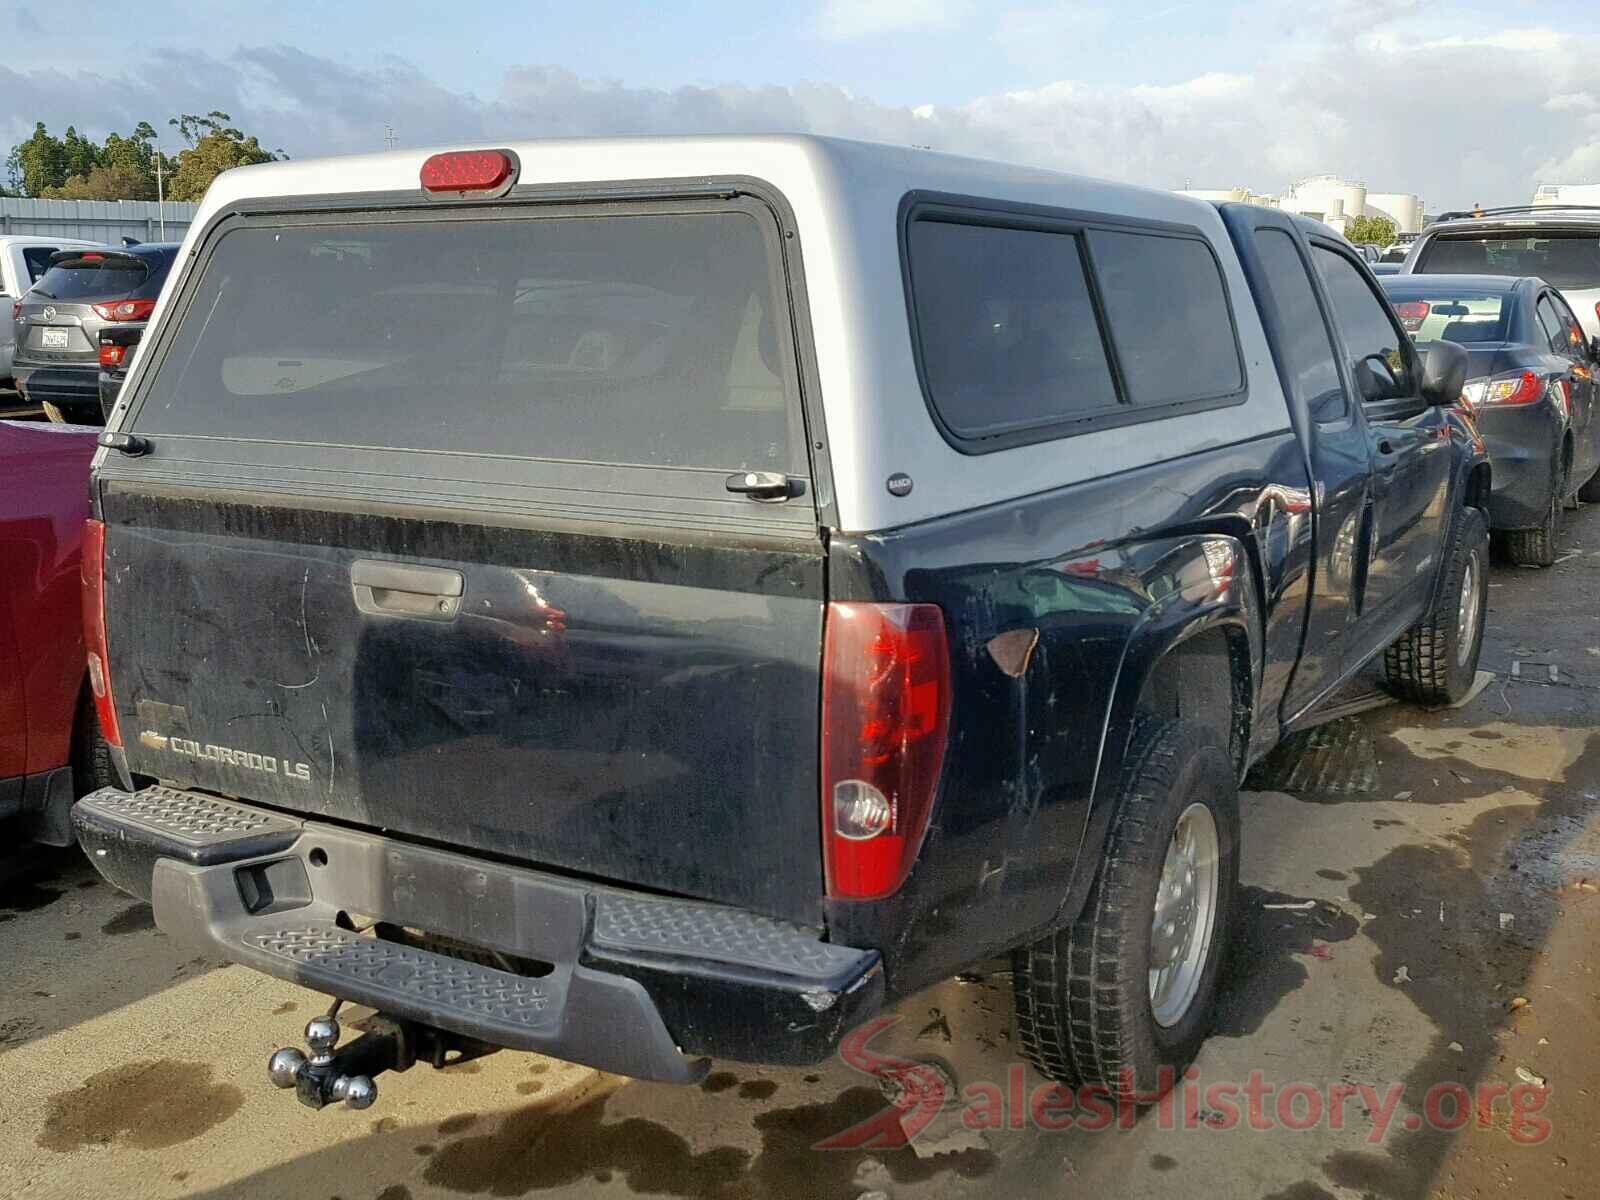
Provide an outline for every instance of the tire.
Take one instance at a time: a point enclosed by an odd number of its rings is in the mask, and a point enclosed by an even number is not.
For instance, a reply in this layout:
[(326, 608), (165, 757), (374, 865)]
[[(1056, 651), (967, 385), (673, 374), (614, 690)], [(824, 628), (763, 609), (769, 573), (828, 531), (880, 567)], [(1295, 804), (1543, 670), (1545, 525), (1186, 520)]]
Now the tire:
[(80, 797), (100, 788), (123, 787), (110, 757), (110, 747), (101, 734), (95, 707), (89, 692), (86, 688), (81, 699), (74, 727), (72, 761), (74, 777), (74, 792)]
[(1505, 531), (1503, 535), (1505, 551), (1510, 561), (1516, 564), (1546, 567), (1552, 566), (1557, 555), (1562, 522), (1562, 490), (1558, 483), (1554, 488), (1543, 523), (1536, 528)]
[[(1453, 521), (1443, 565), (1443, 575), (1433, 604), (1423, 618), (1385, 650), (1384, 665), (1389, 688), (1409, 701), (1429, 707), (1455, 703), (1465, 697), (1475, 681), (1487, 611), (1488, 528), (1482, 510), (1465, 507)], [(1471, 607), (1463, 603), (1471, 591)]]
[(1593, 503), (1600, 502), (1600, 471), (1597, 472), (1578, 488), (1577, 496), (1579, 500), (1585, 503)]
[[(1015, 1013), (1019, 1044), (1025, 1057), (1045, 1076), (1070, 1087), (1096, 1086), (1137, 1103), (1151, 1103), (1172, 1086), (1197, 1053), (1209, 1030), (1220, 970), (1232, 933), (1238, 874), (1239, 815), (1235, 764), (1219, 735), (1209, 727), (1164, 717), (1143, 722), (1131, 743), (1104, 853), (1086, 907), (1073, 924), (1013, 953)], [(1208, 917), (1196, 914), (1194, 929), (1209, 924), (1191, 971), (1192, 989), (1178, 1010), (1159, 1021), (1153, 997), (1154, 914), (1164, 867), (1180, 821), (1198, 807), (1209, 816), (1216, 837)]]

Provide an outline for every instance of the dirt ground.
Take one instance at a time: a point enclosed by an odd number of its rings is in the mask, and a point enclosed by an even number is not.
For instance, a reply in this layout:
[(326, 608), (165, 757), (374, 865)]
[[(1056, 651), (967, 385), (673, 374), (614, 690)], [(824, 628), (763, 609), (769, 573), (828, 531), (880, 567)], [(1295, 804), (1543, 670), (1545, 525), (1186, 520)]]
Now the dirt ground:
[[(1216, 1031), (1165, 1120), (1159, 1109), (1103, 1130), (1036, 1128), (1028, 1112), (1039, 1077), (1022, 1069), (1011, 1039), (1006, 964), (997, 962), (907, 1001), (872, 1047), (943, 1060), (966, 1094), (908, 1145), (814, 1149), (884, 1109), (875, 1081), (839, 1060), (804, 1072), (722, 1064), (698, 1089), (639, 1084), (527, 1055), (502, 1054), (449, 1070), (383, 1075), (374, 1109), (312, 1113), (266, 1083), (265, 1060), (323, 1006), (315, 994), (184, 952), (153, 927), (149, 909), (105, 887), (77, 853), (12, 849), (0, 870), (0, 1194), (24, 1197), (272, 1197), (398, 1200), (475, 1195), (839, 1198), (1071, 1195), (1169, 1198), (1175, 1191), (1232, 1198), (1593, 1197), (1600, 1164), (1595, 1108), (1600, 1086), (1600, 742), (1593, 740), (1600, 684), (1600, 510), (1573, 516), (1566, 541), (1575, 553), (1550, 571), (1496, 569), (1483, 665), (1496, 679), (1462, 710), (1428, 714), (1393, 705), (1325, 727), (1297, 754), (1267, 764), (1246, 796), (1245, 907)], [(1262, 1095), (1256, 1121), (1234, 1086)]]

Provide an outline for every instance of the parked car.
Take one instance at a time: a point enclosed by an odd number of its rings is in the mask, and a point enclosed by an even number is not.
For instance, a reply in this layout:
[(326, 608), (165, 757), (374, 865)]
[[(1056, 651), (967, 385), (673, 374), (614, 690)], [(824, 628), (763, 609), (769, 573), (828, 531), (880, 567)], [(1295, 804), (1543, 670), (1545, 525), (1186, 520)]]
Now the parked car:
[(59, 251), (51, 257), (49, 268), (13, 308), (16, 384), (26, 399), (43, 405), (54, 420), (95, 424), (102, 422), (99, 377), (99, 333), (110, 327), (143, 325), (151, 315), (178, 248), (176, 243), (152, 243), (81, 251)]
[(1511, 207), (1445, 214), (1421, 233), (1407, 258), (1403, 273), (1492, 275), (1540, 278), (1560, 290), (1590, 338), (1600, 337), (1600, 206), (1511, 206)]
[(88, 509), (88, 474), (97, 430), (57, 425), (0, 421), (0, 582), (0, 819), (22, 819), (23, 835), (63, 847), (74, 842), (68, 811), (76, 796), (117, 783), (107, 745), (99, 735), (85, 667), (80, 550)]
[(1419, 341), (1443, 340), (1462, 345), (1469, 355), (1468, 379), (1462, 395), (1489, 447), (1494, 473), (1488, 510), (1491, 525), (1514, 562), (1549, 566), (1558, 554), (1562, 509), (1571, 496), (1600, 502), (1600, 388), (1594, 373), (1600, 370), (1600, 339), (1586, 340), (1573, 312), (1557, 290), (1538, 278), (1424, 274), (1383, 279), (1383, 286), (1408, 332)]
[(172, 940), (388, 1013), (372, 1036), (339, 1048), (337, 1023), (319, 1018), (268, 1070), (306, 1104), (371, 1103), (380, 1069), (498, 1046), (537, 1050), (632, 1076), (692, 1082), (709, 1056), (768, 1063), (819, 1061), (883, 1006), (997, 953), (1013, 952), (1020, 1048), (1049, 1077), (1147, 1092), (1171, 1082), (1203, 1040), (1234, 920), (1242, 773), (1379, 655), (1395, 690), (1424, 705), (1459, 699), (1473, 682), (1485, 615), (1489, 462), (1460, 409), (1466, 352), (1442, 343), (1421, 360), (1356, 251), (1325, 226), (1276, 211), (905, 149), (802, 137), (583, 140), (246, 168), (219, 176), (101, 445), (89, 538), (90, 661), (108, 680), (100, 715), (119, 763), (161, 781), (135, 795), (100, 791), (74, 808), (80, 839), (109, 881), (147, 899)]
[(1403, 263), (1407, 255), (1411, 243), (1403, 242), (1397, 242), (1383, 249), (1377, 261), (1379, 265), (1394, 265)]
[(1401, 271), (1401, 263), (1386, 261), (1380, 261), (1369, 264), (1375, 276), (1398, 275)]
[[(98, 247), (99, 243), (54, 237), (8, 235), (0, 237), (0, 305), (9, 308), (15, 305), (21, 297), (48, 269), (50, 256), (60, 249), (86, 249)], [(0, 385), (10, 386), (12, 378), (12, 363), (14, 352), (13, 324), (7, 321), (0, 325)], [(10, 321), (15, 321), (16, 313), (13, 308)]]
[(108, 420), (115, 405), (136, 349), (142, 337), (145, 323), (133, 322), (123, 325), (111, 326), (101, 330), (98, 339), (98, 388), (102, 417)]

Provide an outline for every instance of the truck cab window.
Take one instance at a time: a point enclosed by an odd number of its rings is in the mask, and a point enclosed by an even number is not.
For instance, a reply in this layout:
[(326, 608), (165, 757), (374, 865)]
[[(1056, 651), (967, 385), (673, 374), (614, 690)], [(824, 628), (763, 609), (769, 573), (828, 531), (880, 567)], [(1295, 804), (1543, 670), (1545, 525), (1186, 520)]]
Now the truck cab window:
[(1338, 371), (1336, 357), (1329, 331), (1303, 262), (1289, 232), (1271, 227), (1256, 229), (1254, 240), (1267, 279), (1282, 316), (1285, 363), (1313, 418), (1320, 424), (1333, 424), (1348, 418), (1348, 403)]
[(1315, 245), (1313, 251), (1350, 354), (1352, 373), (1364, 402), (1375, 402), (1412, 397), (1416, 390), (1403, 348), (1406, 338), (1384, 304), (1352, 262), (1337, 252)]

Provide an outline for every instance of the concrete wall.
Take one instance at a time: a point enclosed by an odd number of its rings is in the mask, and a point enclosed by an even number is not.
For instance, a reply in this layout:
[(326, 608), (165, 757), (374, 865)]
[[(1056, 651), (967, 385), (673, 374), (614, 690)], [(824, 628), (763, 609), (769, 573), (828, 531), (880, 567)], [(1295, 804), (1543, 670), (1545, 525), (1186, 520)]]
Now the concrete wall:
[[(125, 236), (147, 242), (181, 240), (198, 209), (198, 204), (167, 201), (163, 206), (153, 201), (88, 201), (0, 198), (0, 234), (68, 237), (116, 244)], [(166, 218), (164, 237), (162, 229), (162, 215)]]

